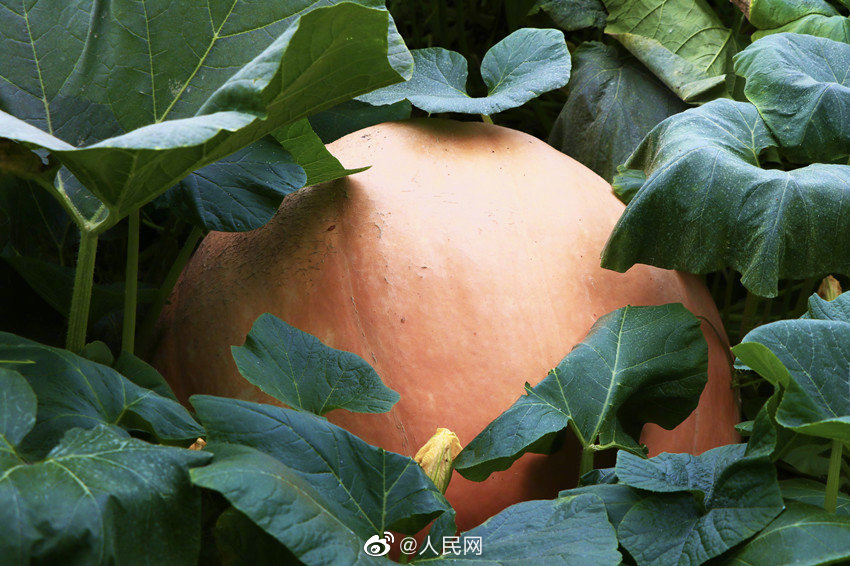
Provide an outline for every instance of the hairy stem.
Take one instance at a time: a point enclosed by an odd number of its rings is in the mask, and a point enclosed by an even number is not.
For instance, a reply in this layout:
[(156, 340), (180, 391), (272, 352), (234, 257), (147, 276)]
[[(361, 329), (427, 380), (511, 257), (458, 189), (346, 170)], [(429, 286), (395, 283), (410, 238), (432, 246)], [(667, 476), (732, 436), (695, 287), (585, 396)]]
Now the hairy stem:
[(85, 344), (93, 283), (95, 262), (98, 239), (97, 234), (85, 230), (81, 230), (72, 298), (69, 316), (69, 322), (65, 348), (75, 353), (81, 351)]
[(489, 115), (483, 114), (479, 115), (481, 116), (482, 121), (489, 124), (493, 124), (494, 123), (492, 119)]
[(128, 217), (128, 233), (125, 277), (124, 310), (122, 328), (122, 350), (132, 354), (134, 350), (137, 306), (138, 272), (140, 218), (139, 209), (135, 209)]
[(140, 355), (147, 357), (150, 352), (158, 319), (181, 273), (191, 257), (194, 250), (203, 233), (200, 228), (194, 227), (174, 261), (156, 295), (139, 330), (138, 340)]
[(824, 507), (827, 512), (834, 513), (836, 509), (842, 459), (843, 443), (839, 440), (833, 440), (831, 450), (828, 475)]

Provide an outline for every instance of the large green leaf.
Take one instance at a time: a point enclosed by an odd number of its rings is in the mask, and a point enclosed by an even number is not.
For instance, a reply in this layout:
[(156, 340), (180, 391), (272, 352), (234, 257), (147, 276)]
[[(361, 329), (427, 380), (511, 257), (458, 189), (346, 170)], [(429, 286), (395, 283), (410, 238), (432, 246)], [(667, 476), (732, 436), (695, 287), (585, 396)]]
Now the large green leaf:
[(374, 105), (391, 104), (407, 99), (415, 106), (429, 113), (453, 112), (489, 115), (519, 106), (545, 92), (561, 87), (568, 82), (570, 74), (570, 55), (562, 32), (552, 29), (538, 29), (524, 28), (514, 32), (488, 50), (481, 62), (481, 74), (488, 89), (487, 97), (472, 98), (465, 92), (468, 73), (466, 60), (461, 54), (441, 48), (427, 48), (413, 51), (414, 63), (413, 77), (406, 82), (383, 88), (359, 98)]
[(622, 451), (618, 453), (616, 472), (620, 483), (653, 493), (631, 507), (620, 522), (618, 529), (619, 541), (640, 565), (698, 565), (724, 552), (758, 532), (782, 511), (783, 506), (774, 466), (766, 459), (744, 459), (745, 445), (731, 445), (713, 449), (698, 456), (666, 453), (647, 460)]
[(622, 484), (612, 483), (610, 484), (600, 484), (583, 486), (563, 491), (559, 495), (559, 497), (573, 496), (585, 494), (592, 494), (600, 498), (604, 502), (609, 521), (616, 530), (627, 512), (637, 503), (646, 497), (645, 493), (637, 489)]
[(829, 513), (821, 509), (805, 504), (792, 502), (788, 504), (787, 509), (751, 540), (727, 556), (723, 564), (730, 566), (749, 566), (760, 564), (818, 565), (847, 563), (850, 558), (850, 518)]
[(245, 515), (231, 506), (223, 512), (218, 518), (215, 525), (216, 556), (220, 561), (222, 566), (250, 566), (277, 565), (296, 566), (302, 564), (292, 553), (276, 539), (254, 523)]
[[(825, 499), (826, 485), (810, 479), (800, 478), (793, 479), (784, 480), (779, 483), (783, 498), (809, 504), (823, 509)], [(844, 493), (839, 492), (837, 498), (836, 513), (850, 517), (850, 497)]]
[(828, 272), (850, 273), (850, 248), (843, 243), (850, 240), (850, 224), (845, 221), (850, 212), (850, 166), (816, 164), (787, 172), (759, 167), (759, 154), (776, 143), (753, 105), (719, 99), (668, 118), (653, 130), (627, 162), (626, 166), (647, 176), (616, 226), (603, 252), (603, 267), (623, 272), (638, 262), (701, 274), (731, 266), (742, 274), (742, 283), (755, 294), (767, 297), (776, 296), (779, 278), (804, 278)]
[(275, 213), (286, 195), (304, 186), (307, 181), (306, 171), (272, 137), (266, 137), (197, 171), (184, 179), (168, 193), (170, 204), (178, 210), (183, 218), (207, 232), (212, 231), (239, 232), (257, 229), (267, 223)]
[(487, 564), (507, 566), (524, 566), (530, 564), (568, 564), (619, 565), (621, 561), (615, 530), (607, 519), (605, 505), (595, 494), (564, 496), (554, 500), (530, 501), (512, 506), (486, 521), (481, 525), (454, 538), (431, 542), (442, 555), (433, 558), (416, 560), (414, 564), (436, 564), (441, 566)]
[(601, 0), (536, 0), (532, 11), (542, 10), (562, 29), (569, 31), (584, 29), (589, 27), (598, 28), (604, 27), (607, 18), (607, 14)]
[(125, 433), (112, 427), (100, 426), (90, 430), (72, 429), (42, 462), (30, 464), (21, 463), (5, 468), (0, 476), (0, 521), (5, 526), (0, 533), (0, 564), (30, 564), (96, 565), (117, 564), (196, 564), (200, 545), (200, 496), (190, 485), (188, 468), (206, 463), (209, 454), (182, 449), (158, 446), (127, 437)]
[[(336, 524), (341, 540), (350, 540), (350, 532), (359, 537), (359, 548), (366, 539), (387, 530), (415, 533), (437, 516), (450, 510), (448, 503), (414, 460), (370, 445), (324, 419), (310, 413), (238, 400), (196, 395), (191, 398), (211, 442), (244, 445), (227, 449), (211, 448), (217, 456), (212, 465), (196, 472), (195, 480), (224, 493), (231, 503), (284, 543), (303, 560), (302, 553), (331, 551), (317, 537), (308, 537), (298, 551), (283, 538), (291, 527), (294, 537), (305, 512), (318, 511), (318, 505), (327, 511), (327, 518)], [(315, 492), (304, 497), (295, 487), (308, 485)], [(225, 471), (235, 466), (246, 471), (235, 474)], [(277, 504), (269, 503), (270, 493), (277, 493)], [(266, 528), (265, 522), (281, 525), (273, 530)], [(306, 523), (306, 532), (316, 532)]]
[(734, 76), (732, 72), (732, 57), (742, 46), (740, 37), (732, 30), (725, 27), (705, 0), (603, 0), (609, 14), (605, 32), (618, 40), (685, 102), (702, 102), (731, 93)]
[(846, 322), (850, 323), (850, 292), (848, 293), (843, 293), (833, 300), (829, 301), (822, 298), (818, 294), (813, 294), (809, 299), (807, 312), (800, 317), (806, 319), (832, 320)]
[(0, 86), (0, 129), (5, 137), (35, 148), (46, 149), (68, 169), (58, 177), (56, 192), (60, 198), (73, 200), (90, 218), (98, 208), (80, 183), (111, 211), (111, 223), (165, 191), (193, 171), (226, 156), (286, 124), (373, 89), (398, 81), (410, 72), (409, 54), (394, 29), (390, 28), (387, 11), (346, 2), (262, 2), (235, 1), (226, 6), (160, 1), (154, 5), (123, 1), (107, 4), (76, 0), (57, 10), (42, 3), (17, 3), (5, 0), (0, 22), (0, 36), (8, 53), (0, 63), (0, 73), (6, 80)]
[(822, 0), (751, 0), (749, 8), (749, 21), (757, 30), (753, 35), (754, 40), (775, 33), (788, 32), (818, 36), (848, 43), (850, 39), (850, 19), (843, 16), (831, 5), (827, 2)]
[(812, 36), (784, 33), (766, 37), (756, 42), (735, 57), (735, 71), (746, 79), (745, 94), (756, 107), (767, 126), (779, 142), (782, 150), (789, 158), (803, 163), (841, 161), (847, 164), (850, 153), (850, 73), (846, 72), (850, 64), (850, 45)]
[(32, 429), (35, 423), (37, 401), (34, 392), (20, 373), (12, 370), (0, 368), (0, 472), (22, 461), (16, 447)]
[(653, 127), (666, 118), (688, 108), (684, 104), (632, 57), (614, 47), (595, 42), (583, 42), (572, 54), (573, 67), (567, 100), (550, 133), (549, 143), (590, 168), (609, 182), (613, 180), (617, 166), (624, 162)]
[[(782, 399), (776, 411), (776, 421), (782, 426), (801, 433), (850, 443), (850, 397), (847, 393), (850, 388), (850, 323), (836, 320), (801, 319), (779, 321), (758, 327), (746, 335), (742, 343), (743, 348), (736, 347), (734, 351), (746, 364), (783, 390)], [(774, 373), (753, 362), (749, 355), (753, 348), (746, 345), (754, 342), (764, 346), (759, 350), (764, 357), (772, 357), (771, 369), (783, 366), (787, 375), (783, 380), (777, 379)]]
[(152, 433), (160, 439), (171, 440), (193, 439), (204, 434), (203, 430), (192, 418), (184, 407), (174, 400), (138, 386), (109, 367), (88, 360), (63, 349), (53, 348), (7, 333), (0, 333), (0, 367), (18, 371), (25, 377), (38, 398), (38, 417), (35, 427), (22, 444), (27, 453), (40, 456), (48, 452), (62, 437), (68, 429), (75, 427), (90, 428), (99, 424), (115, 424), (131, 430), (142, 430)]
[(679, 303), (652, 307), (625, 307), (601, 317), (586, 336), (544, 380), (534, 387), (526, 384), (526, 394), (469, 443), (454, 462), (456, 469), (467, 478), (481, 481), (493, 472), (506, 469), (525, 452), (549, 452), (557, 435), (569, 427), (586, 450), (600, 450), (614, 447), (644, 453), (638, 439), (643, 423), (654, 422), (671, 429), (691, 414), (706, 382), (707, 346), (700, 330), (700, 321)]
[(248, 334), (244, 346), (232, 346), (233, 356), (240, 373), (249, 381), (268, 394), (293, 408), (322, 415), (329, 411), (340, 408), (355, 412), (376, 413), (389, 411), (399, 398), (398, 394), (385, 386), (376, 372), (365, 360), (353, 353), (337, 350), (325, 345), (317, 338), (294, 327), (266, 312), (256, 320)]
[[(223, 493), (233, 506), (290, 550), (298, 559), (307, 564), (324, 564), (392, 563), (386, 559), (375, 559), (365, 554), (363, 548), (365, 539), (377, 532), (383, 533), (383, 528), (351, 519), (342, 509), (342, 503), (313, 484), (309, 478), (269, 455), (250, 447), (233, 444), (210, 443), (207, 448), (216, 454), (212, 464), (191, 471), (194, 484)], [(357, 480), (371, 483), (370, 478), (364, 477)]]

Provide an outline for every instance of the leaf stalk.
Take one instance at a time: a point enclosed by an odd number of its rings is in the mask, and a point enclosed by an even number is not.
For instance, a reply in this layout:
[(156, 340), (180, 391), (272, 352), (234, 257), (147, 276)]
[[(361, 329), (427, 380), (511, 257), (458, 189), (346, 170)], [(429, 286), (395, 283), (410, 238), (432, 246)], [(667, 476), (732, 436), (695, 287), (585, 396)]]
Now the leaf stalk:
[(66, 348), (75, 353), (81, 351), (85, 344), (93, 283), (98, 237), (96, 233), (81, 229), (80, 236), (80, 243), (77, 260), (66, 342)]
[(827, 483), (825, 496), (824, 509), (830, 513), (835, 513), (837, 505), (837, 499), (842, 461), (843, 443), (837, 439), (832, 441)]
[(124, 309), (122, 327), (122, 350), (132, 354), (134, 353), (135, 334), (137, 307), (138, 273), (140, 214), (138, 207), (128, 215), (128, 233), (125, 278)]

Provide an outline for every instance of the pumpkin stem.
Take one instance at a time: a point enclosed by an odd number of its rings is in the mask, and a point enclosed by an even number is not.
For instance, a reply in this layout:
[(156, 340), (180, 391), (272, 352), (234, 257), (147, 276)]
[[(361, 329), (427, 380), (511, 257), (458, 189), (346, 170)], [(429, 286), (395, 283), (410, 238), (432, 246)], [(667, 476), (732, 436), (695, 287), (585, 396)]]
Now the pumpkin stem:
[(594, 457), (595, 451), (592, 446), (587, 446), (582, 448), (582, 452), (580, 461), (579, 476), (580, 477), (594, 469)]

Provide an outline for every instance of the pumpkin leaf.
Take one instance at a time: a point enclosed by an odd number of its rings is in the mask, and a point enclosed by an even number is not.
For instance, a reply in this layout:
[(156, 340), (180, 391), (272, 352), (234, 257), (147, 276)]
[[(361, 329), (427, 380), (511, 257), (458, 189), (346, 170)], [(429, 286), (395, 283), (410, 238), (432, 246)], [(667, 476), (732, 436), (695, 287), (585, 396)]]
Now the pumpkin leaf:
[[(774, 357), (773, 368), (778, 362), (785, 367), (788, 374), (787, 383), (776, 382), (783, 390), (782, 399), (776, 410), (776, 421), (782, 426), (801, 433), (850, 443), (850, 398), (846, 393), (850, 385), (850, 323), (834, 320), (799, 319), (778, 321), (758, 327), (744, 337), (743, 344), (756, 342), (768, 348)], [(768, 375), (764, 375), (765, 379), (772, 380)], [(751, 360), (744, 359), (749, 366)]]
[(155, 12), (139, 9), (135, 3), (121, 2), (122, 7), (76, 0), (59, 9), (5, 2), (0, 32), (10, 50), (0, 65), (0, 74), (6, 78), (0, 92), (6, 112), (0, 112), (0, 129), (4, 137), (34, 149), (43, 149), (64, 166), (52, 191), (92, 221), (102, 222), (107, 207), (111, 223), (156, 197), (193, 171), (221, 159), (286, 124), (407, 76), (410, 70), (409, 54), (389, 21), (387, 11), (344, 2), (325, 7), (326, 2), (236, 2), (226, 11), (198, 4), (172, 3)]
[(586, 450), (617, 448), (644, 453), (637, 439), (644, 422), (655, 422), (666, 428), (673, 428), (691, 413), (706, 382), (707, 348), (698, 320), (679, 303), (652, 307), (625, 307), (601, 317), (582, 341), (536, 387), (526, 386), (526, 394), (469, 443), (454, 462), (455, 469), (470, 480), (481, 481), (493, 472), (506, 469), (525, 452), (547, 453), (557, 435), (569, 427)]
[(177, 209), (186, 220), (206, 231), (242, 232), (260, 228), (269, 221), (279, 207), (285, 195), (295, 191), (305, 185), (307, 178), (305, 171), (279, 143), (272, 138), (266, 137), (195, 172), (181, 181), (167, 193), (169, 203)]
[(135, 384), (143, 388), (151, 390), (163, 397), (169, 398), (177, 401), (177, 398), (170, 386), (158, 371), (140, 358), (126, 351), (122, 351), (112, 365), (115, 370)]
[(815, 294), (809, 297), (807, 312), (800, 317), (803, 319), (809, 319), (830, 320), (846, 322), (850, 323), (850, 293), (843, 293), (832, 301), (828, 301)]
[(209, 454), (177, 448), (158, 446), (128, 437), (121, 429), (101, 425), (89, 430), (75, 429), (69, 431), (58, 445), (40, 463), (7, 465), (0, 476), (0, 520), (5, 526), (0, 535), (0, 556), (14, 564), (38, 563), (45, 564), (196, 564), (200, 547), (200, 494), (190, 486), (188, 468), (206, 463)]
[(385, 386), (376, 372), (367, 362), (355, 354), (335, 349), (325, 345), (317, 338), (294, 327), (266, 312), (256, 320), (248, 334), (244, 345), (231, 347), (233, 356), (240, 373), (250, 382), (268, 394), (293, 408), (321, 415), (335, 409), (344, 409), (354, 412), (377, 413), (389, 411), (399, 398), (398, 394)]
[(741, 39), (734, 31), (724, 26), (718, 16), (704, 0), (649, 0), (643, 3), (626, 0), (602, 0), (609, 13), (605, 33), (614, 37), (649, 69), (683, 101), (691, 103), (702, 102), (721, 96), (730, 96), (734, 79), (732, 68), (732, 57), (742, 46)]
[(556, 24), (560, 28), (566, 31), (574, 31), (589, 28), (603, 28), (607, 18), (607, 14), (601, 0), (536, 0), (532, 13), (542, 9)]
[(114, 424), (130, 430), (144, 430), (163, 440), (177, 440), (194, 439), (204, 434), (203, 429), (194, 421), (185, 408), (174, 400), (138, 386), (109, 367), (88, 360), (63, 349), (53, 348), (7, 333), (0, 333), (0, 368), (12, 369), (23, 375), (38, 398), (38, 417), (34, 428), (21, 445), (26, 454), (37, 457), (44, 455), (62, 438), (66, 431), (74, 427), (90, 428), (102, 424)]
[(466, 91), (468, 73), (466, 60), (461, 54), (441, 48), (426, 48), (412, 51), (414, 62), (413, 75), (408, 81), (380, 89), (358, 98), (373, 105), (391, 104), (407, 99), (413, 105), (429, 113), (453, 112), (490, 115), (519, 106), (545, 92), (561, 87), (568, 82), (570, 74), (570, 55), (562, 32), (552, 29), (538, 29), (524, 28), (514, 32), (488, 50), (481, 62), (481, 74), (488, 90), (487, 97), (471, 98)]
[(843, 220), (850, 214), (850, 166), (816, 164), (790, 171), (760, 168), (758, 157), (761, 151), (776, 144), (754, 105), (720, 99), (670, 117), (653, 129), (628, 161), (625, 167), (643, 172), (647, 181), (637, 190), (603, 250), (602, 266), (622, 272), (637, 263), (703, 274), (730, 266), (741, 273), (744, 287), (763, 297), (776, 297), (778, 280), (803, 278), (827, 272), (850, 273), (850, 249), (842, 243), (850, 238), (850, 225)]
[[(528, 501), (511, 506), (473, 529), (464, 533), (449, 543), (451, 549), (458, 549), (457, 553), (450, 551), (431, 559), (415, 560), (415, 564), (461, 565), (482, 563), (509, 566), (522, 566), (530, 563), (549, 564), (585, 564), (618, 565), (623, 558), (617, 550), (618, 545), (615, 530), (607, 520), (605, 504), (593, 494), (583, 494), (550, 500)], [(469, 549), (480, 549), (480, 554)]]
[[(363, 550), (364, 541), (376, 530), (374, 526), (341, 515), (341, 503), (312, 484), (308, 478), (271, 456), (251, 447), (234, 444), (209, 443), (206, 448), (216, 455), (211, 465), (192, 470), (192, 481), (197, 485), (222, 493), (234, 507), (285, 547), (305, 564), (348, 564), (371, 563), (372, 559)], [(376, 563), (392, 564), (388, 559), (375, 559)]]
[(790, 502), (784, 512), (780, 515), (752, 539), (726, 557), (724, 564), (731, 566), (749, 566), (755, 564), (775, 564), (781, 558), (782, 564), (830, 564), (844, 562), (850, 557), (850, 518), (826, 512), (822, 509), (800, 503)]
[(814, 36), (783, 33), (766, 37), (756, 42), (735, 57), (735, 71), (746, 79), (744, 93), (757, 108), (765, 123), (779, 142), (782, 152), (794, 161), (806, 163), (840, 161), (846, 164), (850, 155), (850, 76), (846, 70), (850, 65), (850, 45)]
[(17, 452), (16, 447), (32, 429), (35, 423), (37, 400), (32, 389), (21, 374), (13, 370), (0, 368), (0, 470), (5, 470), (14, 465), (23, 462)]
[(234, 508), (229, 506), (217, 519), (214, 530), (217, 550), (222, 564), (229, 566), (249, 566), (279, 564), (296, 566), (302, 564), (292, 553), (276, 539), (254, 523), (245, 515)]
[(323, 142), (313, 130), (308, 119), (301, 119), (275, 131), (271, 134), (284, 148), (291, 153), (297, 163), (303, 168), (307, 178), (305, 184), (312, 185), (332, 180), (365, 170), (366, 167), (354, 169), (345, 169), (340, 163), (326, 148)]
[(601, 484), (583, 486), (563, 491), (559, 495), (559, 497), (574, 496), (586, 494), (593, 494), (604, 502), (609, 522), (616, 529), (627, 512), (637, 503), (647, 496), (644, 492), (625, 485), (614, 483), (603, 483)]
[(309, 122), (312, 128), (324, 144), (330, 143), (348, 134), (371, 126), (390, 121), (402, 120), (410, 118), (412, 108), (410, 102), (405, 100), (387, 105), (375, 106), (356, 99), (341, 103), (334, 107), (309, 117)]
[[(826, 485), (814, 480), (803, 478), (794, 478), (778, 482), (780, 487), (783, 498), (787, 500), (791, 500), (812, 505), (823, 509), (825, 499)], [(842, 515), (850, 517), (850, 496), (839, 491), (837, 498), (836, 513)]]
[(631, 507), (618, 526), (619, 541), (639, 565), (698, 565), (722, 553), (757, 533), (767, 525), (782, 511), (783, 505), (774, 467), (768, 460), (744, 458), (745, 444), (719, 447), (697, 456), (665, 453), (650, 459), (644, 459), (623, 451), (618, 453), (616, 471), (620, 483), (653, 493)]
[(649, 131), (664, 119), (688, 108), (631, 56), (613, 47), (596, 42), (583, 42), (572, 54), (573, 67), (567, 100), (556, 120), (548, 140), (550, 144), (590, 168), (609, 182), (614, 178), (617, 166), (625, 161)]
[[(232, 399), (195, 395), (190, 399), (207, 431), (211, 451), (217, 455), (211, 465), (193, 472), (194, 483), (222, 492), (234, 506), (283, 543), (303, 561), (308, 553), (338, 552), (352, 561), (362, 549), (364, 541), (373, 535), (393, 530), (411, 534), (417, 532), (437, 516), (452, 509), (413, 459), (372, 446), (323, 418), (309, 413)], [(307, 516), (325, 517), (320, 521), (329, 531), (303, 522)], [(338, 545), (325, 544), (315, 536), (315, 532), (327, 532), (330, 540), (338, 540)], [(349, 544), (357, 536), (356, 548)]]
[(751, 0), (748, 20), (757, 30), (752, 36), (754, 41), (771, 34), (787, 32), (822, 37), (850, 44), (850, 19), (843, 16), (828, 2), (821, 0)]

